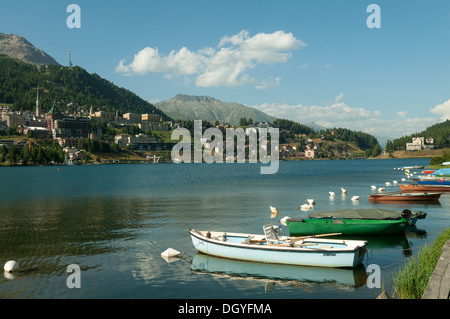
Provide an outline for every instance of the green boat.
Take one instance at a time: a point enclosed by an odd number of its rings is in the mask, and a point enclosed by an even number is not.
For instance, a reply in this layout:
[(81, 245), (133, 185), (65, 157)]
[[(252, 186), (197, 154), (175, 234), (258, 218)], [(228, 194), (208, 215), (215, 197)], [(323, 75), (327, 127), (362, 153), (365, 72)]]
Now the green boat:
[(422, 215), (405, 210), (400, 213), (388, 210), (374, 209), (368, 209), (366, 210), (346, 210), (324, 213), (320, 213), (315, 215), (311, 214), (309, 218), (301, 219), (297, 219), (287, 218), (285, 222), (291, 236), (302, 235), (311, 235), (331, 233), (340, 233), (343, 235), (381, 235), (404, 234), (408, 225), (413, 225), (418, 218), (425, 218), (426, 214)]

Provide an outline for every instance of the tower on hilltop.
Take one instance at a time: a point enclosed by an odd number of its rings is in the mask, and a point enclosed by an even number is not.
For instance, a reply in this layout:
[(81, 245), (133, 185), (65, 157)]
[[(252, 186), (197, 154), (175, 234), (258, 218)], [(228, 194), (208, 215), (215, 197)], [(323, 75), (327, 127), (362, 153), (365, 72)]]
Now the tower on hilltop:
[(71, 49), (69, 46), (69, 66), (68, 64), (69, 68), (72, 68), (71, 55)]

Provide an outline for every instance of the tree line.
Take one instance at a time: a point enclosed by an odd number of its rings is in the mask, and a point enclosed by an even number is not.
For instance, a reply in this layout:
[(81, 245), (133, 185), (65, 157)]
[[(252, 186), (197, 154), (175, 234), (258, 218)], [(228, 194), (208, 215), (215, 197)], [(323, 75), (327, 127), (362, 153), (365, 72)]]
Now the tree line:
[(450, 120), (446, 120), (446, 121), (432, 125), (423, 131), (409, 135), (406, 135), (399, 138), (387, 141), (386, 147), (386, 151), (389, 153), (399, 150), (405, 150), (406, 143), (412, 143), (412, 138), (416, 137), (433, 138), (433, 142), (434, 148), (439, 149), (446, 148), (450, 147)]
[(59, 144), (50, 140), (46, 140), (40, 142), (32, 147), (25, 145), (22, 148), (16, 145), (13, 145), (8, 148), (3, 144), (0, 148), (0, 164), (4, 164), (7, 162), (12, 165), (20, 163), (23, 165), (27, 165), (31, 164), (36, 165), (47, 165), (51, 163), (59, 164), (64, 163), (65, 155)]

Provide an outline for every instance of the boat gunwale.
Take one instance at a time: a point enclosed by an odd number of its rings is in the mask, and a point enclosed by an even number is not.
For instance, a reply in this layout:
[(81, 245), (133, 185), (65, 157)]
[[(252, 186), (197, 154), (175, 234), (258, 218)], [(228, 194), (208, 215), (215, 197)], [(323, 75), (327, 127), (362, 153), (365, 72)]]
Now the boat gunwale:
[[(237, 243), (227, 242), (217, 239), (207, 237), (197, 230), (191, 228), (189, 231), (190, 235), (205, 242), (218, 245), (243, 249), (250, 249), (272, 251), (280, 251), (294, 253), (304, 252), (305, 253), (319, 253), (328, 252), (345, 253), (356, 252), (359, 248), (365, 249), (368, 244), (368, 241), (358, 240), (342, 240), (318, 238), (312, 236), (308, 236), (309, 238), (302, 239), (308, 241), (312, 240), (325, 243), (345, 244), (347, 248), (322, 248), (324, 249), (310, 247), (271, 245), (265, 245), (246, 243)], [(266, 236), (253, 234), (218, 232), (213, 233), (219, 233), (234, 237), (239, 237), (258, 236), (264, 238)], [(297, 238), (294, 236), (288, 237), (284, 236), (279, 238), (280, 241), (283, 241)]]
[(357, 226), (366, 227), (372, 227), (393, 226), (399, 225), (400, 226), (403, 222), (407, 225), (411, 223), (412, 218), (409, 219), (402, 217), (395, 219), (388, 218), (386, 219), (359, 218), (337, 218), (335, 217), (331, 218), (325, 217), (320, 218), (315, 218), (295, 219), (291, 218), (286, 220), (286, 224), (296, 223), (303, 222), (309, 225), (315, 225), (319, 226), (324, 225), (328, 226), (335, 225), (333, 222), (326, 222), (329, 221), (344, 221), (336, 225), (340, 227), (359, 227)]
[(411, 184), (399, 184), (399, 186), (401, 190), (401, 192), (411, 192), (411, 190), (419, 191), (423, 191), (444, 192), (449, 192), (450, 190), (450, 185), (446, 185), (426, 184), (413, 184), (409, 183)]

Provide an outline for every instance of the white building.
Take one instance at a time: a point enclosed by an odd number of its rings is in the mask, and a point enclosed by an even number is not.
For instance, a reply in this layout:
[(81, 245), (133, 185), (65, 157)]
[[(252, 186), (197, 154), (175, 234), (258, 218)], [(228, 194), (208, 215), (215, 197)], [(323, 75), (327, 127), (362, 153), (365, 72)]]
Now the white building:
[(408, 151), (421, 150), (427, 150), (434, 149), (433, 140), (432, 138), (427, 138), (425, 144), (425, 138), (423, 137), (413, 137), (412, 139), (412, 143), (406, 143), (406, 150)]

